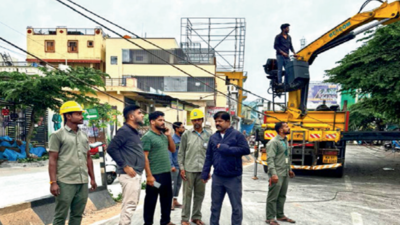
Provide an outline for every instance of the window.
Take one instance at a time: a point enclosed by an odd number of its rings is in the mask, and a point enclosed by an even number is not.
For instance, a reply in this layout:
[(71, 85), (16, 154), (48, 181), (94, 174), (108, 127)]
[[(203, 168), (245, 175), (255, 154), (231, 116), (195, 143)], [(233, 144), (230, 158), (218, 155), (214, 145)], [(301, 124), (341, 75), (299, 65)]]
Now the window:
[(117, 56), (111, 56), (110, 61), (111, 61), (111, 65), (117, 65), (118, 64), (118, 60)]
[(146, 51), (142, 50), (123, 49), (122, 50), (122, 60), (123, 64), (147, 64), (152, 63), (149, 61), (152, 61), (152, 56), (149, 57), (148, 53)]
[(67, 44), (68, 48), (68, 52), (71, 53), (78, 53), (78, 41), (68, 41), (68, 46)]
[(55, 41), (53, 40), (46, 40), (45, 43), (45, 52), (47, 52), (54, 53), (55, 51)]
[(186, 92), (187, 90), (187, 77), (164, 77), (164, 91), (169, 92)]
[(122, 52), (122, 63), (125, 64), (125, 63), (127, 64), (131, 63), (130, 50), (126, 49), (123, 49)]
[[(147, 76), (125, 76), (124, 74), (123, 78), (132, 77), (137, 79), (137, 87), (144, 91), (150, 91), (151, 89), (163, 91), (168, 92), (209, 92), (213, 93), (215, 86), (215, 77), (196, 77), (196, 79), (189, 77), (169, 77)], [(208, 85), (212, 87), (205, 86), (202, 82), (206, 83)]]
[(94, 47), (94, 41), (90, 40), (88, 41), (87, 42), (87, 47), (91, 48)]
[[(187, 88), (188, 86), (188, 92), (214, 92), (215, 84), (215, 78), (213, 77), (196, 77), (196, 79), (191, 77), (188, 77)], [(206, 84), (210, 86), (208, 86), (204, 85)]]

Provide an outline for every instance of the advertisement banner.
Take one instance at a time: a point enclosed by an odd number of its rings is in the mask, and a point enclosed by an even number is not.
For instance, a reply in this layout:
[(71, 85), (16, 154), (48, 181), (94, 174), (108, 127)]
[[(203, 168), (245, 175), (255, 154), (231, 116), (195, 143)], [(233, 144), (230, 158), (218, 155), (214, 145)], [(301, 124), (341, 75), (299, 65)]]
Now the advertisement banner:
[(323, 103), (324, 99), (326, 101), (326, 105), (329, 106), (338, 104), (338, 90), (339, 88), (337, 84), (333, 84), (325, 83), (319, 82), (321, 83), (310, 83), (309, 85), (309, 89), (307, 107), (309, 109), (314, 109), (316, 108)]
[(215, 115), (214, 114), (220, 111), (228, 111), (228, 108), (224, 107), (207, 107), (206, 110), (206, 117), (211, 118)]

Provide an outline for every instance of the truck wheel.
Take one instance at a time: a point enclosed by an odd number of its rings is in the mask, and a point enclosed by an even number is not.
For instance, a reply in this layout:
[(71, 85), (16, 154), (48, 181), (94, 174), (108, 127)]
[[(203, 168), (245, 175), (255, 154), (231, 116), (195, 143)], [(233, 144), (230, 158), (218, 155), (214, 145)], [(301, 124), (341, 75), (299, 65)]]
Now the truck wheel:
[(265, 173), (268, 173), (268, 166), (265, 166), (264, 164), (263, 168)]
[(343, 166), (338, 168), (337, 169), (332, 171), (332, 174), (333, 176), (338, 178), (342, 178), (344, 174), (344, 168)]

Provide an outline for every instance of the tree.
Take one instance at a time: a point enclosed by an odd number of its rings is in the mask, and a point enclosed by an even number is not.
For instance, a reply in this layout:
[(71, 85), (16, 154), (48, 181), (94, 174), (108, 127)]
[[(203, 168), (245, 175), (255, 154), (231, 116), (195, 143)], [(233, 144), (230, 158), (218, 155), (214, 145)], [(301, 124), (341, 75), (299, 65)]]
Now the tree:
[(85, 96), (90, 93), (96, 96), (96, 92), (90, 86), (97, 86), (103, 88), (105, 85), (103, 80), (107, 75), (98, 70), (92, 68), (80, 67), (69, 69), (68, 71), (52, 70), (45, 68), (40, 68), (44, 74), (43, 76), (37, 75), (29, 75), (19, 72), (0, 72), (0, 95), (7, 101), (14, 102), (22, 108), (29, 108), (32, 110), (29, 129), (26, 138), (26, 153), (29, 158), (29, 145), (34, 129), (34, 124), (37, 122), (40, 115), (44, 115), (46, 110), (50, 109), (57, 112), (64, 101), (73, 100), (86, 105), (98, 103), (98, 98)]
[(116, 109), (114, 109), (109, 103), (105, 103), (103, 104), (97, 104), (89, 106), (87, 107), (90, 108), (97, 109), (97, 110), (99, 114), (99, 119), (90, 119), (89, 122), (88, 126), (91, 127), (96, 126), (94, 127), (101, 128), (107, 128), (108, 125), (112, 125), (119, 121), (117, 117), (123, 114)]
[(99, 119), (90, 119), (89, 122), (89, 126), (95, 126), (99, 128), (106, 128), (108, 124), (109, 125), (114, 124), (114, 123), (119, 121), (117, 117), (123, 114), (116, 109), (114, 109), (109, 103), (106, 103), (102, 104), (97, 104), (89, 106), (88, 107), (88, 108), (92, 108), (97, 109), (97, 110), (99, 114)]
[(376, 113), (370, 108), (365, 108), (361, 102), (354, 104), (350, 107), (349, 129), (353, 131), (383, 131), (384, 129), (384, 124), (386, 120), (382, 114)]
[(362, 46), (345, 56), (342, 60), (338, 62), (338, 66), (330, 70), (326, 71), (328, 78), (326, 82), (341, 84), (341, 91), (350, 91), (354, 96), (357, 94), (367, 96), (369, 93), (370, 97), (364, 99), (358, 103), (358, 109), (368, 109), (371, 113), (383, 115), (387, 119), (398, 122), (400, 113), (400, 27), (400, 23), (397, 22), (383, 27), (378, 28), (375, 32), (369, 32), (367, 37), (359, 40), (364, 42)]

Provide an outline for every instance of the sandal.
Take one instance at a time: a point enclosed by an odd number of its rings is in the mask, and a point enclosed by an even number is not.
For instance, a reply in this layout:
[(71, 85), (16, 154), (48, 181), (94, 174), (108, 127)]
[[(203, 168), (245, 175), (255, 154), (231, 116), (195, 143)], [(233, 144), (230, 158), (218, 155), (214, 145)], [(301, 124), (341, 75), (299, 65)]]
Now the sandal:
[(199, 219), (192, 219), (192, 222), (196, 224), (197, 225), (205, 225), (205, 223)]
[(275, 220), (266, 220), (265, 222), (268, 224), (273, 225), (281, 225)]
[(283, 218), (276, 219), (279, 221), (293, 223), (297, 223), (295, 221), (289, 218), (285, 217)]
[(189, 225), (191, 224), (187, 221), (181, 221), (181, 225)]

